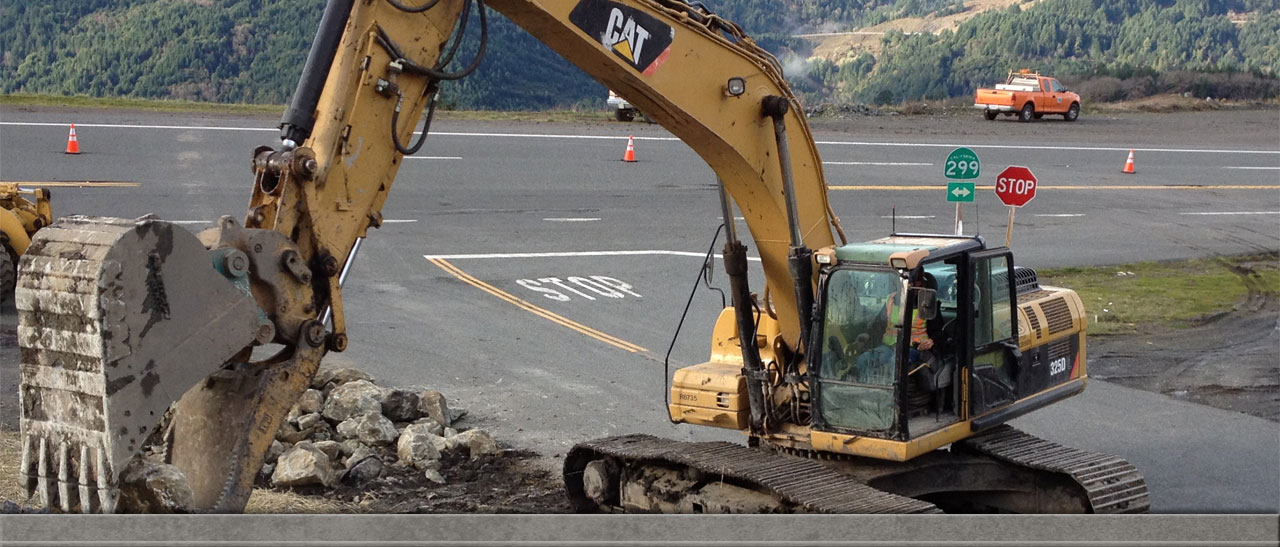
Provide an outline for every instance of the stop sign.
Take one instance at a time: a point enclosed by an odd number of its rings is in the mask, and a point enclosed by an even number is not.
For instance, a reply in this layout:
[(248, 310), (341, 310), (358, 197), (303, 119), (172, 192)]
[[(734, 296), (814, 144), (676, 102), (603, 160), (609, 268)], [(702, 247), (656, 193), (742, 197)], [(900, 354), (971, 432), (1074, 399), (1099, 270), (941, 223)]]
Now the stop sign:
[(1007, 205), (1015, 207), (1023, 206), (1035, 197), (1037, 180), (1028, 168), (1020, 166), (1009, 166), (997, 175), (995, 191), (1000, 200)]

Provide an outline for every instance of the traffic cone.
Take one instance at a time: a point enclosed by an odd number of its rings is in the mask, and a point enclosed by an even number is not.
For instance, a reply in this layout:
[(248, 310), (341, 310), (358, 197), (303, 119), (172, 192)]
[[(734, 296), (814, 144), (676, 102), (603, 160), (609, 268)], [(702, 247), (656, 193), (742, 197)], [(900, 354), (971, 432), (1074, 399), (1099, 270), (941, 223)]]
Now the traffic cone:
[(1121, 173), (1131, 174), (1135, 173), (1134, 156), (1134, 151), (1131, 149), (1130, 151), (1124, 167)]
[(628, 140), (627, 147), (623, 157), (622, 161), (627, 162), (636, 162), (634, 147), (634, 137), (631, 135), (629, 135)]
[(80, 150), (77, 138), (74, 124), (71, 124), (65, 154), (80, 154)]

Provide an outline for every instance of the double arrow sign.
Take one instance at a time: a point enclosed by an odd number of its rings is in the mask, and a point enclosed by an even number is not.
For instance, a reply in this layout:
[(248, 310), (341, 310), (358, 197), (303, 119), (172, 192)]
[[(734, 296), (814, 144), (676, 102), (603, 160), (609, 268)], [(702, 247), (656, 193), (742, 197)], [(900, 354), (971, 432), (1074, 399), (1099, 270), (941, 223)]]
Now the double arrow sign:
[(949, 202), (973, 202), (975, 193), (975, 183), (971, 182), (948, 182), (948, 186), (947, 190)]
[[(944, 165), (944, 176), (948, 179), (975, 179), (979, 176), (980, 164), (977, 155), (969, 148), (957, 148), (951, 152)], [(975, 182), (965, 182), (949, 181), (947, 189), (947, 201), (952, 202), (973, 202), (975, 193)]]

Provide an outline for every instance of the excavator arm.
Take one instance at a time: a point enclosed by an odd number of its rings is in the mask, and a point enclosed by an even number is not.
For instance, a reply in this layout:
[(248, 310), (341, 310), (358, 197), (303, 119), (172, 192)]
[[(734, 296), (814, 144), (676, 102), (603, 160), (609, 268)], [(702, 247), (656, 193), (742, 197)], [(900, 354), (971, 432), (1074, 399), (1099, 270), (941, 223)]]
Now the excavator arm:
[[(533, 34), (580, 68), (620, 93), (692, 147), (711, 167), (739, 207), (763, 262), (783, 342), (792, 349), (800, 347), (813, 286), (807, 251), (834, 244), (832, 229), (840, 229), (828, 205), (820, 158), (777, 62), (734, 25), (678, 0), (431, 0), (408, 6), (402, 0), (330, 0), (291, 105), (282, 123), (282, 146), (253, 151), (253, 191), (243, 223), (227, 216), (198, 236), (151, 216), (135, 220), (68, 217), (37, 234), (23, 259), (17, 298), (21, 347), (22, 480), (28, 492), (65, 511), (110, 512), (116, 509), (121, 475), (144, 446), (159, 439), (167, 446), (167, 460), (184, 473), (200, 511), (240, 512), (246, 503), (263, 456), (287, 412), (316, 371), (326, 351), (342, 351), (348, 345), (341, 297), (343, 276), (369, 226), (374, 228), (405, 153), (422, 143), (412, 137), (423, 111), (429, 112), (440, 83), (461, 77), (444, 71), (471, 17), (483, 24), (485, 3)], [(737, 274), (735, 304), (746, 307), (745, 267)], [(171, 425), (159, 432), (156, 423), (172, 407)]]

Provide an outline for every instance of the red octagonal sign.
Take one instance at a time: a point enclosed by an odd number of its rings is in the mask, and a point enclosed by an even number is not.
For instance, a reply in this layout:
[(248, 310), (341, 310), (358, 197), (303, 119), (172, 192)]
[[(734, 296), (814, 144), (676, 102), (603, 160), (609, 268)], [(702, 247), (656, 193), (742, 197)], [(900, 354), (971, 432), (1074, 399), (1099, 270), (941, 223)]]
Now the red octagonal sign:
[(1027, 167), (1017, 166), (1009, 166), (997, 175), (995, 191), (1000, 200), (1007, 205), (1015, 207), (1023, 206), (1036, 196), (1037, 179)]

